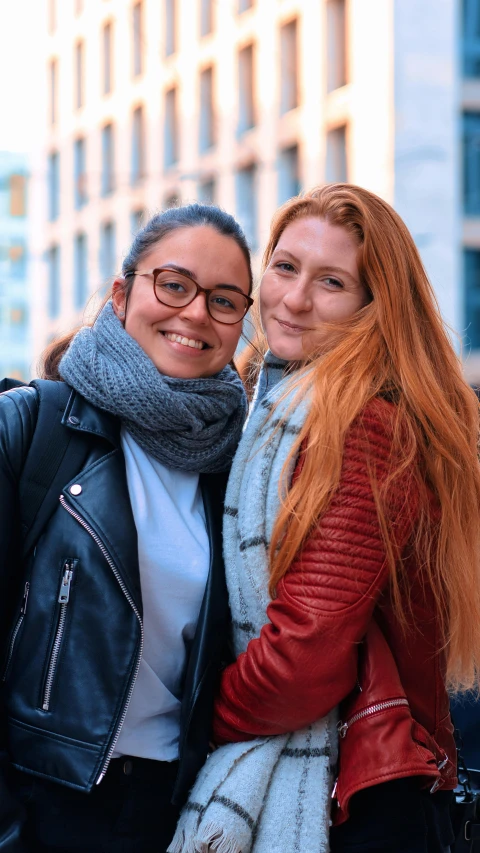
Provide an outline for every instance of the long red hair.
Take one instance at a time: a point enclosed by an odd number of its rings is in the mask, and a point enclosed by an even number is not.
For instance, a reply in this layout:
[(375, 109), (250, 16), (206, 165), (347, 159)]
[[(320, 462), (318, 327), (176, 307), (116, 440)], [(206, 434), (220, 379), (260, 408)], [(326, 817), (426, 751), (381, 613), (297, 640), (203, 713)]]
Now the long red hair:
[[(388, 204), (365, 189), (347, 184), (334, 184), (317, 188), (285, 203), (275, 215), (263, 263), (265, 269), (286, 225), (300, 217), (317, 216), (348, 230), (358, 243), (358, 266), (361, 279), (371, 294), (371, 302), (332, 335), (327, 350), (311, 358), (308, 371), (297, 371), (294, 381), (300, 395), (309, 390), (313, 405), (291, 454), (298, 454), (301, 445), (306, 448), (303, 468), (283, 500), (272, 534), (270, 584), (272, 593), (306, 540), (339, 485), (346, 432), (372, 399), (386, 393), (396, 402), (391, 460), (396, 460), (387, 488), (407, 470), (419, 481), (420, 515), (414, 542), (426, 581), (433, 590), (446, 640), (447, 678), (452, 689), (477, 687), (480, 668), (480, 469), (478, 459), (479, 406), (475, 393), (464, 380), (460, 364), (445, 329), (433, 292), (412, 237), (402, 220)], [(401, 565), (388, 524), (387, 493), (376, 494), (377, 508), (391, 573), (392, 597), (399, 617), (407, 624), (408, 600)], [(428, 489), (435, 495), (440, 509), (438, 521), (433, 525)]]

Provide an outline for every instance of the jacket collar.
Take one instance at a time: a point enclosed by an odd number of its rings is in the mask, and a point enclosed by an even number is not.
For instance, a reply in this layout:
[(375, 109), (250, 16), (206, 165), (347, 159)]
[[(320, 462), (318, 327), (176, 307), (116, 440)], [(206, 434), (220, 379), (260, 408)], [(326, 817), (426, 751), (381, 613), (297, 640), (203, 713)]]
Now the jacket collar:
[(120, 447), (120, 419), (110, 413), (103, 411), (89, 402), (77, 392), (73, 388), (62, 418), (62, 424), (76, 431), (91, 433), (103, 437), (115, 447)]

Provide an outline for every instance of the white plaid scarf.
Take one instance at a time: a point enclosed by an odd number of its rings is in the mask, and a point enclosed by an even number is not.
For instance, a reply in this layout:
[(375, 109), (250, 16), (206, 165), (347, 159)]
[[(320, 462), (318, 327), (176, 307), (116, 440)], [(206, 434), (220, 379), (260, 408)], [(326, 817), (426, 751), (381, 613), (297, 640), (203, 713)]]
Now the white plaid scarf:
[[(292, 734), (258, 738), (252, 741), (221, 746), (211, 755), (199, 775), (180, 819), (169, 853), (280, 853), (328, 853), (328, 842), (332, 772), (337, 756), (336, 712), (332, 712), (328, 717)], [(258, 636), (266, 620), (266, 609), (270, 601), (268, 590), (268, 549), (273, 526), (280, 504), (278, 489), (281, 471), (308, 412), (308, 400), (304, 400), (289, 412), (293, 392), (286, 394), (270, 417), (269, 412), (288, 389), (288, 378), (282, 380), (285, 364), (268, 354), (253, 409), (233, 463), (227, 490), (224, 523), (224, 545), (227, 579), (233, 622), (234, 649), (237, 656), (246, 650), (249, 640)]]

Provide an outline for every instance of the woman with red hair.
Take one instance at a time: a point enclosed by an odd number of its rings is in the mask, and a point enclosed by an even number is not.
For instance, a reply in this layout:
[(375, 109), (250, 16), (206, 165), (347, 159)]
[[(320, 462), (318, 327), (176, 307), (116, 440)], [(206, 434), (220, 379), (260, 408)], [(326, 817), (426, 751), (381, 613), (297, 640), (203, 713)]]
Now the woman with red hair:
[[(452, 841), (449, 808), (456, 777), (456, 757), (447, 691), (477, 687), (480, 658), (480, 471), (477, 457), (478, 401), (462, 376), (461, 365), (451, 345), (413, 239), (400, 217), (381, 199), (360, 187), (341, 184), (320, 187), (288, 201), (276, 214), (265, 253), (260, 293), (261, 325), (267, 346), (250, 419), (236, 456), (227, 493), (224, 530), (227, 576), (234, 619), (235, 662), (224, 670), (215, 709), (214, 736), (217, 745), (296, 731), (339, 709), (339, 753), (330, 838), (331, 850), (427, 853), (447, 850)], [(262, 629), (256, 631), (249, 594), (259, 590), (263, 565), (266, 579), (266, 613)], [(307, 750), (296, 757), (308, 761)]]

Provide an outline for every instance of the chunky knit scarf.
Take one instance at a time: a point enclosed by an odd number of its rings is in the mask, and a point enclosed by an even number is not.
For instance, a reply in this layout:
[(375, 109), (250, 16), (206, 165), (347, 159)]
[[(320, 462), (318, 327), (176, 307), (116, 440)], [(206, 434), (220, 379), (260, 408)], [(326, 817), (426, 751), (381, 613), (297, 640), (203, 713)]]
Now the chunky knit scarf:
[[(330, 801), (333, 768), (336, 762), (337, 748), (336, 713), (332, 712), (328, 717), (292, 734), (260, 738), (248, 742), (224, 745), (210, 755), (193, 788), (180, 820), (169, 853), (189, 853), (213, 851), (220, 853), (326, 853), (328, 849)], [(288, 390), (288, 377), (281, 381), (285, 364), (267, 354), (265, 367), (260, 377), (255, 403), (233, 463), (226, 498), (224, 526), (224, 546), (228, 588), (233, 621), (234, 650), (237, 656), (245, 651), (250, 640), (258, 636), (267, 619), (266, 609), (270, 601), (268, 591), (268, 549), (273, 526), (280, 504), (278, 488), (283, 465), (304, 422), (308, 409), (308, 398), (292, 408), (293, 392)]]
[(126, 429), (146, 452), (168, 467), (198, 473), (210, 473), (228, 470), (240, 437), (246, 413), (246, 398), (240, 378), (229, 365), (212, 377), (196, 379), (178, 379), (161, 374), (136, 340), (127, 333), (108, 302), (100, 313), (93, 327), (84, 327), (76, 334), (61, 361), (59, 369), (62, 378), (92, 404), (119, 417)]

